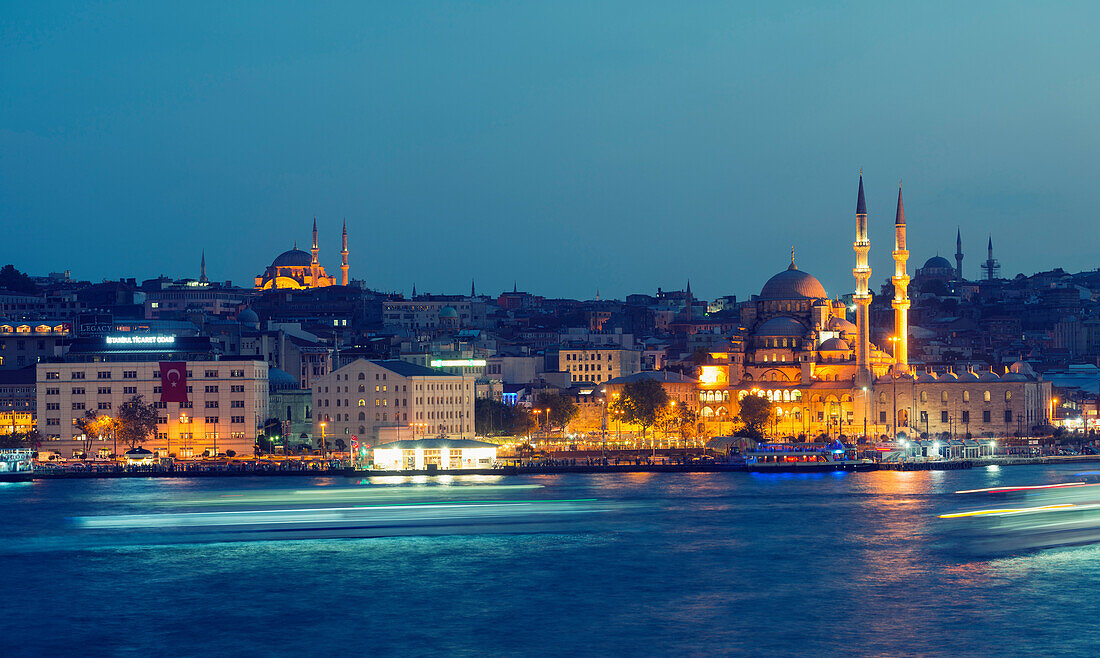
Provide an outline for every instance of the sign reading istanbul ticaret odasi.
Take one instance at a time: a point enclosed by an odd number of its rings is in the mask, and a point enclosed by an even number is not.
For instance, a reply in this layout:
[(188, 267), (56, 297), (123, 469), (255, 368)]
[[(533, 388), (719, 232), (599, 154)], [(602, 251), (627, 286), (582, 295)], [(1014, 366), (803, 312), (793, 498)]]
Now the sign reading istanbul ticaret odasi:
[(106, 345), (154, 345), (175, 344), (175, 335), (144, 335), (142, 336), (109, 336), (105, 337)]

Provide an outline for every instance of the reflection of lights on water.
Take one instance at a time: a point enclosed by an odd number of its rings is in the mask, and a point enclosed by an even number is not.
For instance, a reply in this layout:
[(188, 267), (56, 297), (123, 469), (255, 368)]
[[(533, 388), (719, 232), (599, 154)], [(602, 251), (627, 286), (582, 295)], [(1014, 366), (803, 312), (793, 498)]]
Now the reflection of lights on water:
[(996, 464), (991, 464), (986, 467), (987, 471), (992, 472), (997, 472), (1000, 470), (1000, 466)]
[(1003, 515), (1025, 513), (1079, 507), (1075, 505), (1067, 503), (1026, 508), (1010, 508), (981, 510), (965, 512), (961, 512), (939, 515), (939, 518), (949, 519), (950, 518), (959, 518), (988, 515)]

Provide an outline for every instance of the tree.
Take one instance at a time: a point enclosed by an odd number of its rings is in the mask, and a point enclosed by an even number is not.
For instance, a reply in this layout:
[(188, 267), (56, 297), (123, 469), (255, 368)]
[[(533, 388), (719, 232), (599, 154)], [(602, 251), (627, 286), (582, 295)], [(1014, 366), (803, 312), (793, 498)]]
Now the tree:
[(74, 420), (74, 426), (84, 437), (83, 444), (84, 442), (83, 450), (85, 454), (90, 450), (90, 443), (92, 436), (99, 436), (99, 428), (97, 416), (95, 412), (91, 410), (86, 410), (82, 416)]
[[(262, 442), (258, 440), (258, 444), (261, 450), (266, 452), (273, 453), (275, 449), (276, 440), (281, 436), (283, 425), (277, 418), (271, 417), (263, 421), (261, 436), (263, 440)], [(283, 437), (284, 442), (284, 446), (288, 445), (288, 437)]]
[(0, 269), (0, 287), (14, 292), (27, 293), (33, 293), (37, 292), (37, 287), (31, 278), (27, 275), (16, 270), (13, 265), (9, 264)]
[(772, 403), (764, 397), (753, 395), (747, 395), (741, 401), (741, 407), (737, 418), (744, 424), (744, 433), (751, 438), (761, 438), (763, 434), (763, 429), (772, 416)]
[(535, 408), (548, 409), (548, 426), (563, 427), (577, 415), (578, 411), (577, 406), (573, 398), (559, 393), (542, 392), (536, 398)]
[(618, 397), (609, 406), (609, 411), (620, 414), (624, 421), (641, 426), (644, 439), (647, 429), (656, 423), (660, 412), (668, 405), (669, 399), (667, 393), (658, 381), (646, 379), (630, 383), (624, 386)]
[(26, 448), (37, 451), (41, 443), (41, 436), (37, 430), (31, 430), (27, 432), (14, 432), (6, 434), (0, 434), (0, 448)]
[(343, 452), (347, 450), (347, 445), (344, 439), (340, 438), (335, 440), (334, 444), (337, 451)]
[(121, 405), (118, 410), (116, 436), (122, 439), (132, 449), (139, 443), (143, 442), (149, 435), (155, 433), (157, 426), (157, 411), (154, 405), (143, 402), (143, 396), (139, 394), (132, 397)]

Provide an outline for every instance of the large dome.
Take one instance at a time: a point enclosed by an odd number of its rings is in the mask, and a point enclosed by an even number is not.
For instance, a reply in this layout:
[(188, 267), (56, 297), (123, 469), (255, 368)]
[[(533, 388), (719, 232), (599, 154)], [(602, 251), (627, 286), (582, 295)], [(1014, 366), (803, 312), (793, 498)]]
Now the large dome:
[(310, 253), (300, 250), (295, 248), (282, 253), (272, 262), (272, 267), (306, 266), (310, 266), (312, 262), (312, 257)]
[(805, 335), (809, 330), (797, 320), (793, 318), (785, 316), (779, 316), (768, 320), (757, 327), (754, 333), (757, 336), (767, 337), (776, 336), (790, 336), (799, 337)]
[(820, 282), (813, 276), (796, 268), (793, 263), (788, 269), (775, 275), (768, 280), (759, 294), (762, 299), (777, 300), (828, 299), (828, 295)]
[(940, 269), (953, 270), (954, 266), (946, 259), (940, 256), (936, 256), (927, 260), (924, 265), (924, 269)]

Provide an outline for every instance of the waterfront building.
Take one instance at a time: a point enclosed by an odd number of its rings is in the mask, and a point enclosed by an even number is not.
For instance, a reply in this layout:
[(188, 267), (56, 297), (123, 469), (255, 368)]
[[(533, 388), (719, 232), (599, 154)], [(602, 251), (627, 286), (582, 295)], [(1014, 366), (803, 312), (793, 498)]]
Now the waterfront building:
[(641, 356), (639, 351), (631, 349), (619, 349), (588, 346), (584, 347), (563, 347), (558, 352), (558, 370), (569, 374), (571, 382), (575, 384), (586, 383), (600, 384), (616, 378), (634, 374), (641, 371)]
[(458, 296), (424, 295), (411, 300), (392, 300), (383, 302), (382, 307), (383, 326), (390, 328), (399, 328), (410, 332), (448, 330), (457, 330), (463, 328), (480, 328), (486, 326), (486, 305), (481, 299)]
[(472, 439), (474, 435), (474, 413), (475, 377), (448, 373), (440, 370), (399, 360), (370, 360), (360, 359), (316, 379), (312, 385), (314, 435), (329, 440), (342, 439), (349, 445), (352, 438), (374, 444), (387, 440), (440, 436)]
[(498, 446), (491, 443), (469, 439), (437, 438), (433, 439), (404, 440), (378, 445), (373, 448), (374, 469), (385, 470), (423, 470), (431, 468), (458, 470), (462, 469), (491, 468), (496, 459)]
[[(214, 352), (208, 338), (149, 335), (132, 335), (76, 339), (63, 361), (39, 363), (36, 369), (36, 402), (39, 432), (43, 435), (41, 450), (70, 457), (83, 451), (84, 439), (74, 423), (90, 410), (101, 416), (113, 416), (124, 402), (139, 394), (158, 409), (157, 430), (142, 444), (161, 455), (194, 456), (210, 450), (250, 455), (264, 419), (268, 417), (268, 363), (248, 357), (227, 357)], [(161, 362), (186, 362), (186, 402), (161, 402)], [(90, 455), (109, 454), (115, 445), (105, 438), (95, 437)]]
[(294, 376), (278, 368), (269, 367), (268, 375), (269, 395), (269, 417), (278, 420), (281, 424), (279, 445), (292, 447), (302, 445), (314, 446), (312, 412), (312, 389), (302, 388)]

